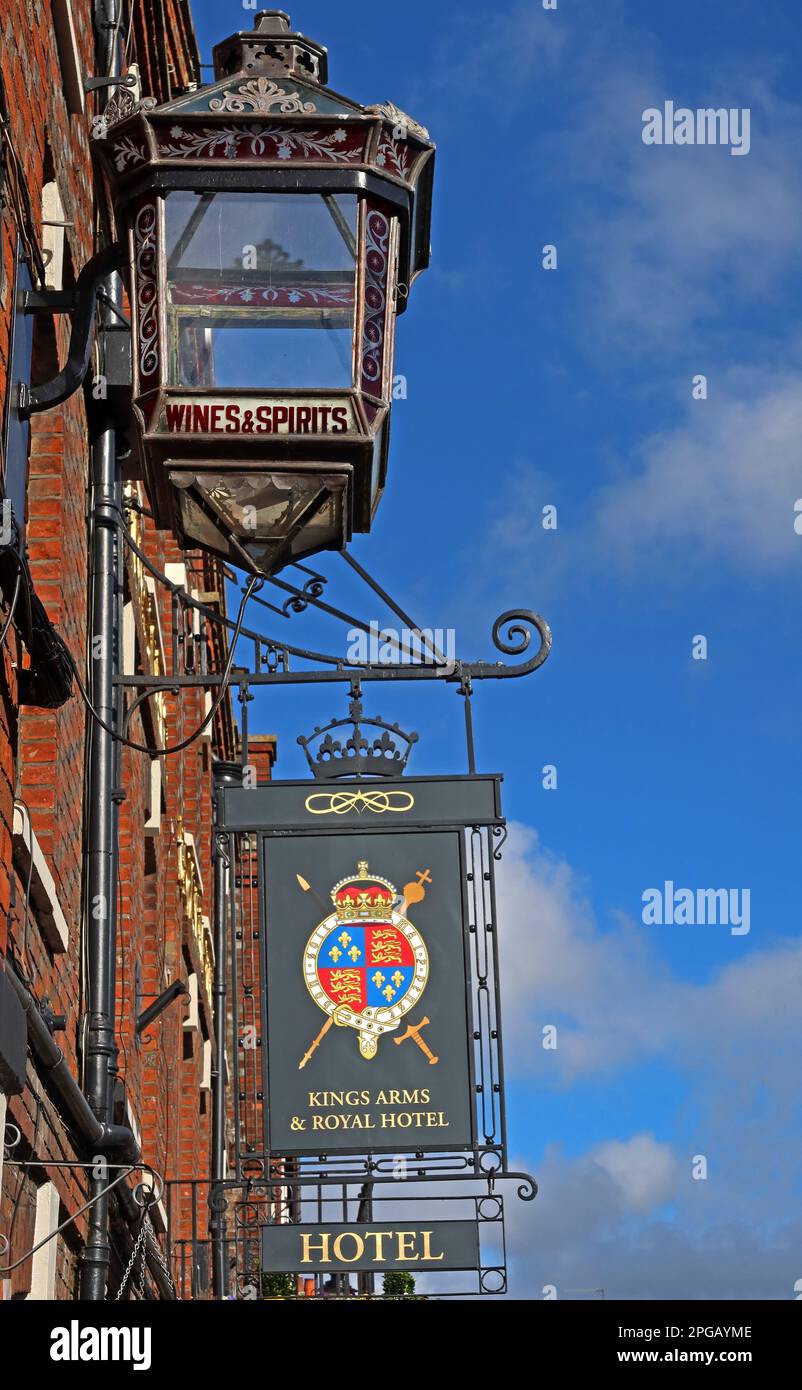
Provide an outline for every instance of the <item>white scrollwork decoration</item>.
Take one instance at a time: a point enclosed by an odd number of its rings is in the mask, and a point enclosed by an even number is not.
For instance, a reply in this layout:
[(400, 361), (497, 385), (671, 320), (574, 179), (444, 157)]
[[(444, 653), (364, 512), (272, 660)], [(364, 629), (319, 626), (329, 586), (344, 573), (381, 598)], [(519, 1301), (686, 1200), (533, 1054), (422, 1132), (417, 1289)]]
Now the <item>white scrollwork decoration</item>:
[(114, 164), (117, 172), (121, 173), (125, 171), (126, 166), (129, 162), (133, 165), (145, 162), (146, 156), (142, 146), (129, 137), (125, 137), (113, 144)]
[(348, 307), (353, 305), (354, 294), (352, 288), (324, 287), (292, 287), (280, 290), (274, 287), (183, 285), (173, 292), (173, 302), (235, 303), (250, 304), (288, 304), (293, 306), (316, 305), (340, 305)]
[(412, 162), (412, 153), (409, 144), (405, 141), (396, 139), (389, 135), (384, 134), (376, 156), (376, 164), (403, 178), (406, 177)]
[(226, 159), (235, 159), (242, 156), (275, 158), (283, 161), (295, 158), (329, 160), (333, 162), (360, 161), (363, 152), (361, 143), (355, 147), (349, 146), (346, 130), (340, 126), (329, 132), (318, 130), (292, 130), (278, 127), (229, 125), (224, 127), (204, 127), (188, 131), (177, 125), (170, 130), (171, 142), (159, 141), (159, 153), (162, 158), (215, 158), (221, 153)]
[(316, 109), (313, 102), (304, 102), (298, 92), (288, 92), (281, 88), (274, 82), (264, 77), (247, 81), (234, 90), (226, 90), (222, 97), (213, 99), (209, 102), (209, 110), (216, 113), (228, 112), (240, 113), (250, 110), (268, 113), (276, 107), (281, 115), (302, 114), (313, 114)]
[(155, 202), (148, 202), (141, 207), (134, 222), (135, 256), (137, 293), (139, 368), (141, 377), (151, 377), (157, 372), (159, 364), (158, 321), (158, 288), (156, 272), (157, 254), (156, 234), (157, 220), (157, 210)]
[(389, 812), (401, 813), (411, 810), (415, 804), (413, 795), (405, 791), (371, 789), (363, 791), (336, 791), (328, 793), (316, 793), (306, 798), (305, 807), (310, 814), (317, 815), (335, 814), (342, 815), (355, 810), (360, 816), (365, 809), (377, 814)]
[(362, 374), (364, 386), (369, 389), (376, 385), (381, 390), (382, 364), (386, 300), (387, 268), (390, 226), (388, 218), (382, 213), (374, 209), (367, 216), (366, 246), (365, 317), (363, 332)]

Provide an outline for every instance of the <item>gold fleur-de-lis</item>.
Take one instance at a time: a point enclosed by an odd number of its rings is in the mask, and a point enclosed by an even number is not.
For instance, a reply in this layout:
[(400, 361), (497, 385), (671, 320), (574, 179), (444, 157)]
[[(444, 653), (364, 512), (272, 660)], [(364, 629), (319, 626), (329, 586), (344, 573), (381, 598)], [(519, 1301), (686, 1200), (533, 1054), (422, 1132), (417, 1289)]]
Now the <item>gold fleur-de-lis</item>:
[(348, 952), (348, 953), (354, 964), (361, 954), (360, 948), (354, 944)]
[(390, 1002), (394, 996), (396, 991), (392, 986), (388, 984), (386, 988), (382, 992), (387, 1001)]
[(338, 961), (342, 954), (342, 953), (336, 945), (331, 948), (330, 953), (331, 960)]
[(385, 978), (381, 971), (377, 970), (372, 977), (373, 982), (377, 988), (385, 982)]
[(400, 986), (404, 979), (403, 974), (399, 971), (397, 969), (391, 977), (391, 978), (397, 988)]
[(340, 935), (338, 939), (341, 945), (345, 948), (351, 940), (350, 935), (344, 930)]

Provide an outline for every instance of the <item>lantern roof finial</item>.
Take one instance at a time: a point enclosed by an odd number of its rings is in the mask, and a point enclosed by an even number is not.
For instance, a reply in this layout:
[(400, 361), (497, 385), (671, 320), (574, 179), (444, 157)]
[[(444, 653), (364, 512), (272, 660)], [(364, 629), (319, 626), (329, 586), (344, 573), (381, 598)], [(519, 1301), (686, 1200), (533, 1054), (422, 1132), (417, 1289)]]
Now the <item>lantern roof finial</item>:
[(264, 33), (285, 33), (290, 31), (291, 23), (290, 16), (284, 11), (276, 9), (259, 11), (255, 16), (255, 30)]
[(302, 35), (292, 31), (290, 16), (282, 10), (271, 9), (257, 12), (254, 17), (254, 28), (250, 31), (239, 31), (215, 46), (213, 52), (215, 75), (217, 80), (241, 74), (286, 78), (291, 77), (318, 84), (325, 85), (328, 79), (327, 49)]

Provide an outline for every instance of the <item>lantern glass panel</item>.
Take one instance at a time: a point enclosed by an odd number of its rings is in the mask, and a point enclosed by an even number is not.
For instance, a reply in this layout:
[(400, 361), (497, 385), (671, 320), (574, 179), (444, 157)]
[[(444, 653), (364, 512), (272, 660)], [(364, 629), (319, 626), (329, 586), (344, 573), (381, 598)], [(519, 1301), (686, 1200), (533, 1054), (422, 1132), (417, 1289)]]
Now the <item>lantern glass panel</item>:
[(171, 358), (171, 379), (174, 384), (200, 388), (348, 389), (353, 383), (357, 226), (357, 196), (341, 195), (175, 191), (166, 197), (167, 305)]
[(286, 558), (323, 548), (341, 540), (343, 523), (343, 486), (326, 476), (273, 473), (267, 474), (238, 473), (233, 471), (219, 474), (174, 472), (169, 475), (177, 490), (184, 533), (192, 540), (208, 548), (225, 552), (228, 546), (227, 536), (233, 536), (259, 569), (268, 569), (277, 553), (286, 548)]

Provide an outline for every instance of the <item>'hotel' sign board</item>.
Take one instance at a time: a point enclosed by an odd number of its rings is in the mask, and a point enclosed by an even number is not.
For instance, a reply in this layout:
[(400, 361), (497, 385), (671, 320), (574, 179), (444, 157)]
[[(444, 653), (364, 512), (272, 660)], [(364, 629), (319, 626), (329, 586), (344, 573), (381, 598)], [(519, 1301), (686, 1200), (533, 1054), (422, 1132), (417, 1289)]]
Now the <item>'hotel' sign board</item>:
[(469, 1220), (436, 1221), (391, 1223), (373, 1222), (345, 1224), (289, 1224), (264, 1226), (262, 1232), (262, 1271), (266, 1273), (311, 1273), (403, 1270), (417, 1274), (437, 1270), (475, 1270), (481, 1267), (478, 1222)]

